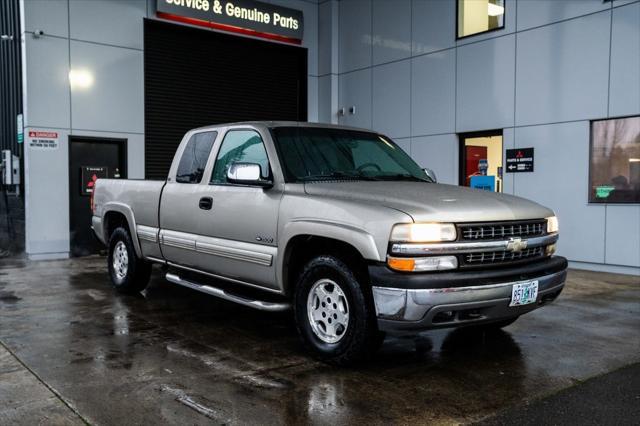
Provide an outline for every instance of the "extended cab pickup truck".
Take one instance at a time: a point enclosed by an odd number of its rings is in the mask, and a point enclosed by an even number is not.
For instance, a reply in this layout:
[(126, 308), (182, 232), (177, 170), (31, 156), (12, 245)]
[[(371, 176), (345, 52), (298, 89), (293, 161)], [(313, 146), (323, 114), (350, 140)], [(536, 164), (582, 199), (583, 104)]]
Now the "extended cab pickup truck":
[(320, 359), (344, 365), (368, 356), (382, 342), (385, 332), (416, 332), (433, 328), (473, 326), (478, 329), (504, 327), (522, 315), (554, 300), (564, 288), (567, 260), (554, 254), (558, 237), (558, 222), (551, 209), (514, 196), (436, 183), (432, 174), (422, 169), (388, 137), (369, 131), (329, 125), (288, 122), (249, 122), (200, 128), (187, 132), (177, 151), (166, 181), (98, 180), (94, 190), (92, 226), (98, 238), (108, 246), (108, 270), (114, 286), (123, 292), (139, 292), (147, 286), (152, 263), (163, 264), (167, 281), (257, 309), (272, 311), (292, 310), (302, 342)]

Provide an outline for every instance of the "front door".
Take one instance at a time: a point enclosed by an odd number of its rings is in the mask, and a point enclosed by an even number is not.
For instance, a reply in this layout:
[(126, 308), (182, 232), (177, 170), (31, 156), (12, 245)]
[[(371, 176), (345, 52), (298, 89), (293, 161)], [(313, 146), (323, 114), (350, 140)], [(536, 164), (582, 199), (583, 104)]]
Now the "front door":
[(208, 187), (202, 196), (209, 196), (212, 201), (212, 209), (202, 212), (200, 224), (200, 235), (197, 245), (203, 269), (213, 273), (240, 280), (264, 285), (275, 288), (275, 261), (277, 241), (278, 210), (282, 195), (281, 191), (275, 188), (266, 189), (256, 186), (238, 185), (227, 182), (226, 175), (229, 166), (235, 162), (256, 163), (261, 165), (263, 179), (272, 178), (271, 168), (262, 137), (255, 129), (232, 129), (226, 133), (217, 153)]
[(100, 178), (126, 178), (126, 140), (70, 136), (69, 166), (70, 238), (72, 256), (84, 256), (96, 253), (104, 247), (95, 237), (91, 228), (91, 218), (90, 197), (96, 180)]

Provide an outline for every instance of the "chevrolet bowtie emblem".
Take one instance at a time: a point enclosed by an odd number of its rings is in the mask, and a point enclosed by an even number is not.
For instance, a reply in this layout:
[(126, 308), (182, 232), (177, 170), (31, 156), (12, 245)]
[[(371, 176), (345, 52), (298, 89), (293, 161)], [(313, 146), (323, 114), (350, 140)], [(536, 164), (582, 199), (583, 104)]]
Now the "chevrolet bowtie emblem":
[(514, 253), (518, 253), (527, 248), (528, 243), (525, 239), (524, 241), (520, 238), (510, 238), (507, 244), (507, 250)]

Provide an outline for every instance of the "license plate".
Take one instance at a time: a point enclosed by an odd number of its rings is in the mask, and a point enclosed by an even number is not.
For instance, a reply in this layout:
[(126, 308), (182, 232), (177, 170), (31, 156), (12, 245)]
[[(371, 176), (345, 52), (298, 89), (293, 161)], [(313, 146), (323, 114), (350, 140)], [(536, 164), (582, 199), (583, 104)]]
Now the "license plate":
[(538, 281), (525, 282), (512, 285), (512, 294), (511, 301), (509, 306), (519, 306), (529, 304), (536, 302), (538, 293)]

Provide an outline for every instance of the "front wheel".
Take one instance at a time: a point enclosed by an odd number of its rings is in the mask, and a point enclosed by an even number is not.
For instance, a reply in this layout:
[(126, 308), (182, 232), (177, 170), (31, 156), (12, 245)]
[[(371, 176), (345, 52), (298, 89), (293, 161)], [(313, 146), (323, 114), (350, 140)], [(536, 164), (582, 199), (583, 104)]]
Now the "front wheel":
[(305, 345), (318, 359), (340, 365), (348, 365), (365, 358), (376, 350), (383, 339), (377, 328), (375, 312), (370, 294), (353, 272), (344, 262), (332, 256), (324, 255), (312, 259), (305, 267), (296, 285), (294, 306), (297, 329)]
[(108, 265), (109, 272), (112, 283), (119, 292), (126, 293), (136, 293), (145, 289), (149, 281), (151, 272), (151, 264), (143, 259), (137, 257), (133, 245), (131, 238), (127, 230), (122, 227), (118, 227), (112, 234), (109, 242)]

